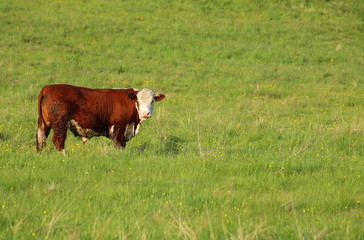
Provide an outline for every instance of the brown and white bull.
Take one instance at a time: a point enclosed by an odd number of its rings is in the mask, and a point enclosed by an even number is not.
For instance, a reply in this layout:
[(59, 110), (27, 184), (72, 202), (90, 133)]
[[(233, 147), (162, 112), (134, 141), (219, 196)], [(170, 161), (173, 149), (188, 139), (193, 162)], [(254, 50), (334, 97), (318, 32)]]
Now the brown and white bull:
[(66, 138), (68, 128), (76, 136), (82, 137), (83, 143), (95, 136), (104, 136), (113, 140), (116, 148), (125, 147), (127, 142), (138, 133), (142, 121), (151, 117), (155, 101), (162, 101), (166, 96), (162, 94), (154, 94), (150, 89), (93, 89), (63, 84), (45, 86), (41, 91), (38, 100), (38, 131), (36, 135), (37, 151), (45, 147), (46, 140), (52, 128), (54, 132), (52, 140), (55, 146), (58, 151), (64, 151)]

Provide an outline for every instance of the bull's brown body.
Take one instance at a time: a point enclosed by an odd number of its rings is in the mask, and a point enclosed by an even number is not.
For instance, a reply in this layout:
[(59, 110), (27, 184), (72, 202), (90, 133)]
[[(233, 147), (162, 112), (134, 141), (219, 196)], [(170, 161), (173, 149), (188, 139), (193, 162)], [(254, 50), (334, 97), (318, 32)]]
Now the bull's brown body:
[(95, 136), (105, 136), (113, 140), (116, 147), (125, 147), (127, 141), (136, 134), (141, 122), (140, 114), (138, 112), (138, 107), (139, 103), (136, 96), (140, 90), (132, 89), (94, 89), (79, 87), (63, 84), (45, 86), (41, 91), (38, 100), (38, 132), (36, 137), (37, 141), (37, 151), (41, 150), (45, 145), (45, 141), (52, 128), (55, 131), (52, 139), (57, 150), (63, 151), (68, 128), (77, 136), (83, 137), (84, 142), (88, 139)]

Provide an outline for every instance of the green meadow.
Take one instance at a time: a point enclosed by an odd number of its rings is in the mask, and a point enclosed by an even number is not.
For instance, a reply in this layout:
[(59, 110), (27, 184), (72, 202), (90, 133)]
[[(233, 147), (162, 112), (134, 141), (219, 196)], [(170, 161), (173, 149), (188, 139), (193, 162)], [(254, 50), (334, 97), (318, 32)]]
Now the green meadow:
[[(0, 239), (300, 239), (364, 239), (364, 0), (339, 1), (307, 0), (241, 0), (162, 1), (80, 0), (2, 0), (0, 4)], [(103, 137), (93, 138), (84, 144), (69, 131), (66, 143), (67, 156), (56, 151), (50, 136), (45, 149), (40, 154), (35, 151), (35, 135), (37, 131), (37, 97), (43, 85), (64, 83), (93, 88), (150, 88), (156, 93), (166, 93), (166, 99), (155, 104), (153, 117), (144, 122), (138, 135), (127, 143), (126, 150), (114, 149), (112, 141)]]

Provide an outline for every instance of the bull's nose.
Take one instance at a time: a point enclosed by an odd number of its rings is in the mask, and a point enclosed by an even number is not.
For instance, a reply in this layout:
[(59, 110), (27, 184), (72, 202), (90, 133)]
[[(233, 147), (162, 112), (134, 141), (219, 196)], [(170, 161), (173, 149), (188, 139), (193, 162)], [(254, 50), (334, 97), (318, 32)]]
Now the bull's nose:
[(150, 116), (150, 112), (146, 111), (145, 110), (142, 114), (143, 118), (149, 118)]

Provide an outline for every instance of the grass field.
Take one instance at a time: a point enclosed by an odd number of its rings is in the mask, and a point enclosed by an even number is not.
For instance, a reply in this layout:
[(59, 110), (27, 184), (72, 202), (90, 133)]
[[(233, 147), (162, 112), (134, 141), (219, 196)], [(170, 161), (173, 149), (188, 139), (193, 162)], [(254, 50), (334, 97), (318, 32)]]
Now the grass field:
[[(92, 1), (64, 0), (46, 1), (4, 0), (0, 2), (0, 239), (364, 239), (364, 2), (360, 0), (338, 1), (303, 0), (257, 1), (212, 0), (198, 1)], [(146, 87), (167, 96), (164, 101), (156, 103), (153, 117), (144, 123), (139, 134), (128, 143), (125, 151), (114, 149), (112, 141), (105, 138), (93, 138), (84, 145), (69, 132), (66, 144), (67, 156), (58, 153), (49, 137), (47, 148), (38, 155), (35, 150), (35, 136), (37, 129), (37, 97), (43, 85), (65, 83), (95, 88)]]

